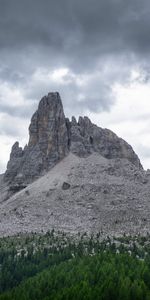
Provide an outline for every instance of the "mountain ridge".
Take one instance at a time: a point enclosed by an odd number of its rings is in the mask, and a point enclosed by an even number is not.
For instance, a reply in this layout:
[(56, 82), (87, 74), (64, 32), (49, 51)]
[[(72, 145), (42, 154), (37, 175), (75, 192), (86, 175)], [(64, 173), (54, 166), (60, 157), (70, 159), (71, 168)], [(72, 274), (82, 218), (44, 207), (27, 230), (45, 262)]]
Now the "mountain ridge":
[(0, 177), (0, 236), (12, 235), (22, 232), (40, 232), (54, 229), (72, 233), (85, 232), (93, 233), (98, 232), (105, 236), (109, 235), (136, 234), (140, 233), (144, 235), (150, 230), (150, 203), (149, 199), (150, 193), (150, 176), (149, 171), (145, 171), (142, 166), (138, 157), (130, 145), (110, 130), (101, 128), (92, 123), (88, 117), (79, 117), (78, 123), (74, 117), (70, 120), (65, 117), (60, 96), (58, 93), (49, 93), (48, 96), (43, 97), (40, 102), (37, 110), (33, 115), (29, 129), (29, 142), (23, 150), (17, 142), (13, 145), (6, 171), (4, 175)]
[(33, 114), (29, 128), (29, 141), (23, 150), (17, 142), (13, 145), (4, 178), (7, 182), (14, 183), (12, 182), (20, 184), (20, 189), (40, 176), (44, 174), (59, 161), (71, 152), (84, 158), (94, 152), (97, 152), (107, 158), (127, 158), (138, 167), (143, 168), (138, 157), (130, 145), (111, 131), (107, 129), (103, 129), (92, 123), (88, 117), (81, 117), (80, 115), (78, 122), (77, 122), (74, 116), (71, 121), (67, 118), (65, 116), (61, 99), (59, 93), (50, 93), (46, 96), (43, 97), (39, 103), (37, 111)]

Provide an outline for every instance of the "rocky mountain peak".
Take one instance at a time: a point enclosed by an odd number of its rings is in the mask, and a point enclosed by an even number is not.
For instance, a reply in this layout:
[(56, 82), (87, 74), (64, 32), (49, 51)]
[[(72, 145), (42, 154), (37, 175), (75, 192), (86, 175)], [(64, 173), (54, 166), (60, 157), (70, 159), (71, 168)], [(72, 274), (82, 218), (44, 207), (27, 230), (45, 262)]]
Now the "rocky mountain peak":
[(42, 98), (39, 104), (38, 109), (33, 116), (31, 120), (31, 123), (29, 127), (29, 142), (28, 146), (32, 148), (37, 145), (38, 145), (43, 154), (48, 158), (48, 157), (56, 155), (58, 160), (59, 159), (65, 156), (66, 150), (67, 134), (65, 117), (61, 100), (59, 93), (50, 93), (46, 96)]
[(75, 117), (72, 117), (71, 121), (65, 117), (62, 102), (59, 93), (55, 92), (43, 97), (39, 103), (37, 111), (33, 114), (29, 128), (29, 144), (23, 149), (19, 147), (19, 143), (17, 142), (13, 145), (4, 179), (12, 185), (18, 184), (18, 177), (19, 179), (19, 185), (22, 180), (23, 186), (31, 182), (46, 172), (51, 168), (59, 161), (71, 152), (80, 157), (85, 157), (94, 152), (98, 153), (107, 159), (120, 158), (125, 158), (139, 169), (143, 169), (138, 157), (133, 150), (131, 146), (111, 131), (107, 129), (103, 129), (93, 124), (88, 117), (79, 117), (78, 122), (76, 121)]
[(68, 138), (65, 117), (61, 100), (59, 93), (50, 93), (42, 98), (38, 106), (37, 111), (33, 114), (29, 128), (29, 142), (25, 149), (20, 149), (18, 142), (13, 145), (10, 157), (5, 175), (5, 180), (12, 182), (16, 181), (18, 174), (22, 174), (23, 180), (27, 183), (32, 181), (40, 175), (45, 171), (54, 166), (56, 162), (63, 158), (68, 152)]

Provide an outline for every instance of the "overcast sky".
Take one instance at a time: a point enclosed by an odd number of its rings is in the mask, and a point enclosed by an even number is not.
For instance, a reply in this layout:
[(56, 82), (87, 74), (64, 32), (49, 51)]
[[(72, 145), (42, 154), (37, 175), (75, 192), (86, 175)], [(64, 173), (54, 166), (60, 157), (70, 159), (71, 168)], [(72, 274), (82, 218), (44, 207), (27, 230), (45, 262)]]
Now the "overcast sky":
[(150, 168), (150, 0), (40, 0), (0, 0), (0, 174), (5, 170), (12, 145), (17, 139), (23, 147), (28, 141), (28, 128), (30, 119), (42, 96), (52, 91), (60, 92), (66, 116), (88, 115), (92, 121), (102, 127), (109, 128), (130, 143), (140, 158), (145, 168)]

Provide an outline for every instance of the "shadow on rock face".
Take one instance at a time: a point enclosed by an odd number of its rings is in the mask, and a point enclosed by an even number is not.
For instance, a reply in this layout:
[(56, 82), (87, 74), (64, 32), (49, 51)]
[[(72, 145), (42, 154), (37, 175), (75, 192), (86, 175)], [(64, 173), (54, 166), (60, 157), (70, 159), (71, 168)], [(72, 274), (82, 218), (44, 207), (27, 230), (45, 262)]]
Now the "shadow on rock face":
[(62, 187), (63, 190), (68, 190), (70, 188), (70, 184), (66, 182), (63, 182)]

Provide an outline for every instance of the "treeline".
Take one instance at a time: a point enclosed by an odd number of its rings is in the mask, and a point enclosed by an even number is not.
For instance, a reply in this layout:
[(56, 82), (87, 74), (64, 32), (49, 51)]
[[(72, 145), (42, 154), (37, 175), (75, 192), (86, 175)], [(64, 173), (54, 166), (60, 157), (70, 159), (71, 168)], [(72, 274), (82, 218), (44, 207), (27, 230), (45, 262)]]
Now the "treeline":
[(73, 240), (64, 235), (59, 236), (49, 232), (47, 235), (39, 236), (36, 235), (29, 238), (21, 238), (15, 239), (11, 238), (6, 240), (0, 240), (0, 300), (35, 300), (66, 299), (75, 300), (80, 299), (93, 300), (131, 300), (150, 300), (150, 258), (149, 243), (145, 240), (146, 247), (132, 241), (129, 244), (129, 238), (127, 243), (128, 247), (125, 243), (125, 237), (121, 243), (112, 241), (108, 238), (102, 243), (98, 237), (81, 237), (77, 240)]

